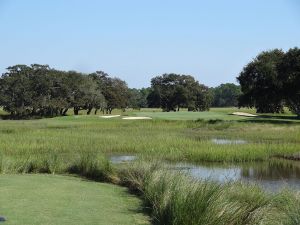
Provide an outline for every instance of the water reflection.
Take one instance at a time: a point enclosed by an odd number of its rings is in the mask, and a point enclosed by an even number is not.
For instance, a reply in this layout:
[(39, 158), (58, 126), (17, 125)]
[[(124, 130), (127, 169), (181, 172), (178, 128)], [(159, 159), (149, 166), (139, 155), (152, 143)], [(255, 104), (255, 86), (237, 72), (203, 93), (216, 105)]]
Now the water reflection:
[(210, 140), (212, 141), (212, 142), (216, 144), (222, 145), (231, 144), (244, 144), (248, 143), (244, 140), (238, 139), (237, 140), (225, 139), (214, 138)]
[(271, 160), (267, 162), (244, 163), (242, 164), (216, 164), (214, 163), (197, 165), (185, 164), (176, 164), (175, 168), (180, 170), (185, 171), (192, 176), (196, 178), (203, 179), (209, 179), (217, 181), (222, 183), (232, 181), (240, 181), (244, 182), (255, 183), (269, 190), (273, 191), (277, 191), (285, 187), (300, 190), (300, 162), (283, 160)]
[[(278, 191), (283, 188), (287, 187), (293, 189), (300, 190), (300, 161), (283, 160), (277, 159), (274, 159), (264, 162), (242, 163), (236, 164), (205, 163), (199, 164), (178, 163), (171, 166), (172, 169), (174, 169), (186, 172), (192, 176), (199, 179), (208, 179), (223, 183), (233, 181), (241, 181), (245, 183), (255, 183), (270, 191)], [(137, 159), (137, 157), (133, 155), (114, 155), (110, 157), (110, 161), (115, 164), (118, 164), (126, 162), (131, 162)]]
[(126, 162), (130, 162), (136, 159), (136, 156), (130, 155), (115, 155), (110, 157), (110, 162), (114, 164), (117, 164)]
[(300, 162), (295, 161), (279, 160), (270, 160), (272, 161), (262, 163), (258, 163), (254, 164), (248, 166), (246, 165), (242, 167), (242, 176), (246, 178), (251, 178), (267, 180), (272, 180), (293, 179), (300, 179)]

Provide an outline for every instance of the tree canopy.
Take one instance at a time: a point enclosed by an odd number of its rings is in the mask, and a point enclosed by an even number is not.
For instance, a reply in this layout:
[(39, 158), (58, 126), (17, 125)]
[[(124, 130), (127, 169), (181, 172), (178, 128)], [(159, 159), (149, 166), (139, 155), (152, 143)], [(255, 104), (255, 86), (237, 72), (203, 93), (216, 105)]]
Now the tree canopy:
[(278, 66), (279, 75), (279, 79), (281, 83), (281, 92), (286, 104), (290, 109), (291, 111), (295, 113), (300, 117), (300, 49), (298, 48), (293, 48), (288, 51), (284, 56), (281, 62)]
[(255, 107), (258, 113), (278, 113), (283, 111), (283, 103), (281, 94), (279, 93), (281, 84), (280, 83), (278, 71), (277, 66), (282, 60), (284, 53), (282, 50), (275, 49), (275, 50), (268, 51), (260, 53), (253, 61), (246, 65), (241, 73), (237, 79), (241, 86), (242, 94), (239, 99), (239, 107)]
[(199, 111), (208, 110), (211, 102), (211, 97), (209, 94), (209, 90), (206, 86), (201, 84), (197, 81), (192, 76), (188, 75), (181, 75), (171, 73), (173, 74), (165, 74), (152, 78), (151, 83), (151, 90), (148, 96), (147, 100), (150, 107), (161, 107), (165, 111), (178, 111), (182, 107), (187, 107), (190, 111), (195, 110)]
[(242, 94), (239, 99), (239, 106), (255, 107), (259, 113), (276, 113), (283, 112), (283, 107), (284, 105), (288, 106), (290, 110), (300, 116), (300, 48), (293, 48), (286, 52), (278, 49), (262, 52), (258, 56), (245, 66), (243, 70), (237, 78), (241, 86)]
[(98, 72), (88, 75), (72, 71), (61, 71), (51, 68), (47, 65), (32, 64), (31, 66), (23, 65), (16, 65), (7, 68), (7, 72), (3, 74), (0, 80), (0, 104), (6, 111), (10, 113), (12, 117), (20, 118), (32, 116), (41, 116), (39, 117), (49, 116), (66, 115), (69, 108), (73, 108), (75, 116), (82, 110), (87, 110), (88, 115), (94, 108), (96, 113), (98, 109), (105, 110), (109, 113), (115, 108), (123, 108), (127, 107), (128, 99), (128, 88), (126, 83), (118, 78), (112, 78), (103, 72)]
[(241, 91), (240, 86), (236, 85), (232, 83), (224, 83), (226, 84), (222, 84), (216, 87), (211, 89), (211, 90), (213, 94), (213, 101), (212, 106), (217, 107), (223, 107), (238, 106), (238, 99), (241, 94)]

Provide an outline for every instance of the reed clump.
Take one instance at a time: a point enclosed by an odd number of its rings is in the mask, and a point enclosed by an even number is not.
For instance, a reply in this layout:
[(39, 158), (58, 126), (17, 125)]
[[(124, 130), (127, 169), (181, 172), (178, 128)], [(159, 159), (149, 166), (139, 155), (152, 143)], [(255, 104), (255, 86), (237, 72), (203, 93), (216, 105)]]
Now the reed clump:
[(267, 193), (257, 186), (247, 186), (241, 183), (233, 183), (221, 184), (207, 180), (198, 181), (192, 178), (183, 173), (161, 166), (159, 162), (152, 164), (140, 162), (122, 169), (118, 172), (122, 184), (127, 186), (132, 190), (140, 194), (144, 201), (145, 207), (150, 209), (154, 224), (175, 225), (239, 225), (244, 224), (251, 225), (264, 224), (268, 225), (275, 224), (294, 225), (298, 224), (300, 217), (299, 210), (300, 204), (299, 193), (298, 195), (290, 191), (287, 191), (276, 194)]

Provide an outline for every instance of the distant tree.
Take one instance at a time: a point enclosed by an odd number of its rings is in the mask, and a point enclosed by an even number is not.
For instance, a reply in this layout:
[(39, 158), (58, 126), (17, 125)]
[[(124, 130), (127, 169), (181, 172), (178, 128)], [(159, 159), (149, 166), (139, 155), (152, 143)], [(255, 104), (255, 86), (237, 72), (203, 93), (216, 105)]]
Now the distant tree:
[(212, 93), (211, 92), (207, 86), (203, 85), (199, 85), (199, 87), (197, 89), (196, 96), (195, 107), (197, 111), (207, 111), (209, 110), (212, 103), (213, 97)]
[(130, 96), (128, 105), (129, 107), (137, 109), (144, 108), (148, 107), (147, 101), (147, 97), (149, 93), (150, 89), (148, 88), (144, 88), (140, 89), (132, 88), (133, 89), (129, 89), (129, 92)]
[(83, 108), (87, 110), (87, 114), (89, 115), (93, 109), (97, 110), (97, 109), (106, 107), (106, 103), (105, 98), (96, 82), (91, 78), (89, 77), (85, 77), (83, 84), (83, 90), (84, 90), (82, 98), (84, 103)]
[(143, 88), (139, 89), (141, 99), (140, 97), (138, 104), (140, 108), (147, 108), (148, 106), (147, 98), (151, 90), (151, 88), (147, 87), (149, 88)]
[(156, 86), (152, 87), (149, 91), (149, 93), (147, 97), (147, 103), (148, 107), (153, 108), (157, 108), (161, 107), (161, 96), (159, 88)]
[[(98, 109), (105, 110), (109, 113), (115, 108), (121, 108), (125, 109), (128, 105), (129, 93), (126, 82), (116, 78), (110, 78), (105, 72), (98, 71), (89, 75), (84, 74), (74, 71), (68, 71), (68, 72), (56, 70), (46, 65), (32, 64), (31, 66), (21, 65), (12, 66), (7, 68), (7, 72), (3, 74), (0, 80), (0, 105), (5, 110), (10, 113), (12, 117), (19, 118), (34, 116), (50, 116), (66, 115), (69, 108), (74, 108), (74, 115), (78, 115), (80, 110), (87, 110), (88, 115), (94, 108), (96, 114)], [(139, 90), (140, 95), (138, 105), (143, 106), (146, 104), (146, 97), (147, 93), (146, 89)]]
[(128, 101), (130, 96), (128, 87), (125, 81), (122, 80), (118, 78), (111, 78), (107, 76), (102, 76), (102, 80), (103, 88), (102, 90), (106, 100), (106, 113), (107, 113), (111, 114), (112, 110), (116, 108), (120, 108), (124, 110), (128, 105)]
[(31, 90), (33, 91), (32, 102), (32, 115), (49, 116), (65, 115), (70, 105), (68, 97), (69, 90), (68, 85), (64, 82), (65, 74), (64, 72), (52, 69), (47, 65), (32, 64), (31, 67), (33, 72), (31, 82)]
[(0, 103), (3, 107), (5, 111), (9, 112), (13, 116), (20, 117), (24, 116), (28, 114), (33, 110), (31, 105), (32, 101), (33, 91), (31, 87), (32, 68), (28, 66), (24, 65), (16, 65), (7, 68), (8, 72), (4, 73), (1, 80), (0, 85), (1, 85), (0, 92)]
[(278, 73), (277, 66), (282, 60), (285, 53), (281, 50), (277, 49), (273, 50), (260, 53), (255, 59), (246, 66), (237, 78), (240, 84), (241, 88), (242, 94), (239, 98), (239, 106), (251, 107), (255, 107), (258, 113), (278, 113), (283, 111), (283, 107), (282, 94), (278, 93), (281, 89), (280, 81), (278, 78), (279, 74)]
[(282, 84), (282, 89), (281, 93), (285, 100), (286, 104), (289, 108), (289, 109), (295, 113), (300, 117), (300, 49), (298, 48), (293, 48), (288, 51), (284, 56), (281, 62), (278, 66), (279, 76), (280, 83)]
[(240, 86), (236, 85), (232, 83), (227, 83), (217, 86), (219, 87), (212, 88), (213, 98), (212, 106), (217, 107), (221, 107), (238, 106), (238, 99), (241, 94), (241, 91)]
[(106, 73), (102, 71), (97, 71), (89, 75), (89, 77), (91, 77), (95, 83), (96, 83), (98, 92), (103, 96), (104, 100), (105, 101), (99, 101), (98, 104), (95, 105), (95, 114), (97, 114), (97, 111), (100, 110), (104, 113), (105, 109), (107, 109), (107, 101), (105, 97), (106, 93), (104, 93), (105, 91), (105, 84), (106, 79), (109, 79), (109, 75)]
[(168, 74), (164, 74), (161, 76), (154, 77), (151, 81), (151, 90), (148, 96), (147, 100), (150, 107), (156, 106), (160, 106), (164, 111), (178, 111), (182, 107), (187, 107), (191, 110), (206, 110), (209, 108), (203, 105), (210, 105), (206, 101), (210, 99), (206, 95), (208, 92), (208, 88), (203, 85), (201, 85), (193, 77), (189, 75)]

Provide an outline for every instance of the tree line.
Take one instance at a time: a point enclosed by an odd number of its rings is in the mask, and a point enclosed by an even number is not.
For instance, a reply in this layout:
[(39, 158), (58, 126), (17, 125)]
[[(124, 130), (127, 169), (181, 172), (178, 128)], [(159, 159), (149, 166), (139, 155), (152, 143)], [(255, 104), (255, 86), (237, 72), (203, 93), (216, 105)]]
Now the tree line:
[(87, 110), (88, 115), (94, 108), (96, 114), (98, 110), (109, 113), (115, 108), (126, 108), (129, 97), (129, 92), (126, 82), (116, 78), (111, 78), (105, 73), (101, 71), (86, 75), (75, 71), (62, 71), (51, 68), (47, 65), (32, 64), (31, 66), (23, 65), (16, 65), (7, 68), (7, 72), (3, 74), (0, 80), (0, 104), (4, 110), (10, 113), (11, 117), (16, 118), (20, 118), (38, 116), (43, 117), (65, 115), (71, 107), (77, 116), (80, 110)]
[(3, 109), (9, 113), (11, 118), (44, 117), (62, 116), (67, 114), (68, 110), (73, 109), (75, 115), (79, 114), (80, 110), (85, 110), (89, 115), (93, 109), (95, 114), (99, 111), (110, 114), (114, 108), (119, 108), (124, 110), (129, 107), (135, 108), (152, 107), (161, 107), (164, 111), (179, 110), (180, 107), (187, 107), (191, 110), (196, 110), (200, 111), (209, 109), (211, 98), (209, 92), (209, 88), (201, 84), (192, 77), (187, 75), (167, 74), (153, 78), (151, 82), (151, 88), (133, 89), (128, 88), (126, 82), (118, 78), (111, 77), (106, 73), (102, 71), (97, 71), (90, 74), (85, 74), (74, 71), (65, 71), (57, 70), (46, 65), (33, 64), (29, 66), (25, 65), (17, 65), (9, 67), (0, 79), (0, 104)]
[(230, 106), (256, 108), (258, 113), (282, 113), (285, 105), (300, 117), (300, 48), (293, 48), (286, 52), (276, 49), (262, 52), (245, 66), (237, 78), (239, 85), (230, 83), (222, 84), (214, 88), (210, 88), (200, 83), (193, 76), (170, 73), (157, 76), (151, 79), (151, 87), (137, 89), (128, 87), (125, 81), (115, 77), (111, 77), (106, 73), (102, 71), (86, 74), (74, 71), (63, 71), (52, 68), (46, 65), (33, 64), (29, 66), (25, 65), (17, 65), (8, 67), (6, 72), (0, 77), (0, 106), (9, 113), (11, 118), (66, 116), (68, 110), (73, 109), (75, 115), (79, 114), (80, 110), (86, 110), (87, 114), (101, 112), (110, 114), (114, 108), (124, 109), (129, 108), (139, 109), (148, 107), (155, 108), (160, 108), (164, 111), (178, 111), (182, 108), (186, 108), (190, 111), (205, 111), (212, 107), (232, 107)]

